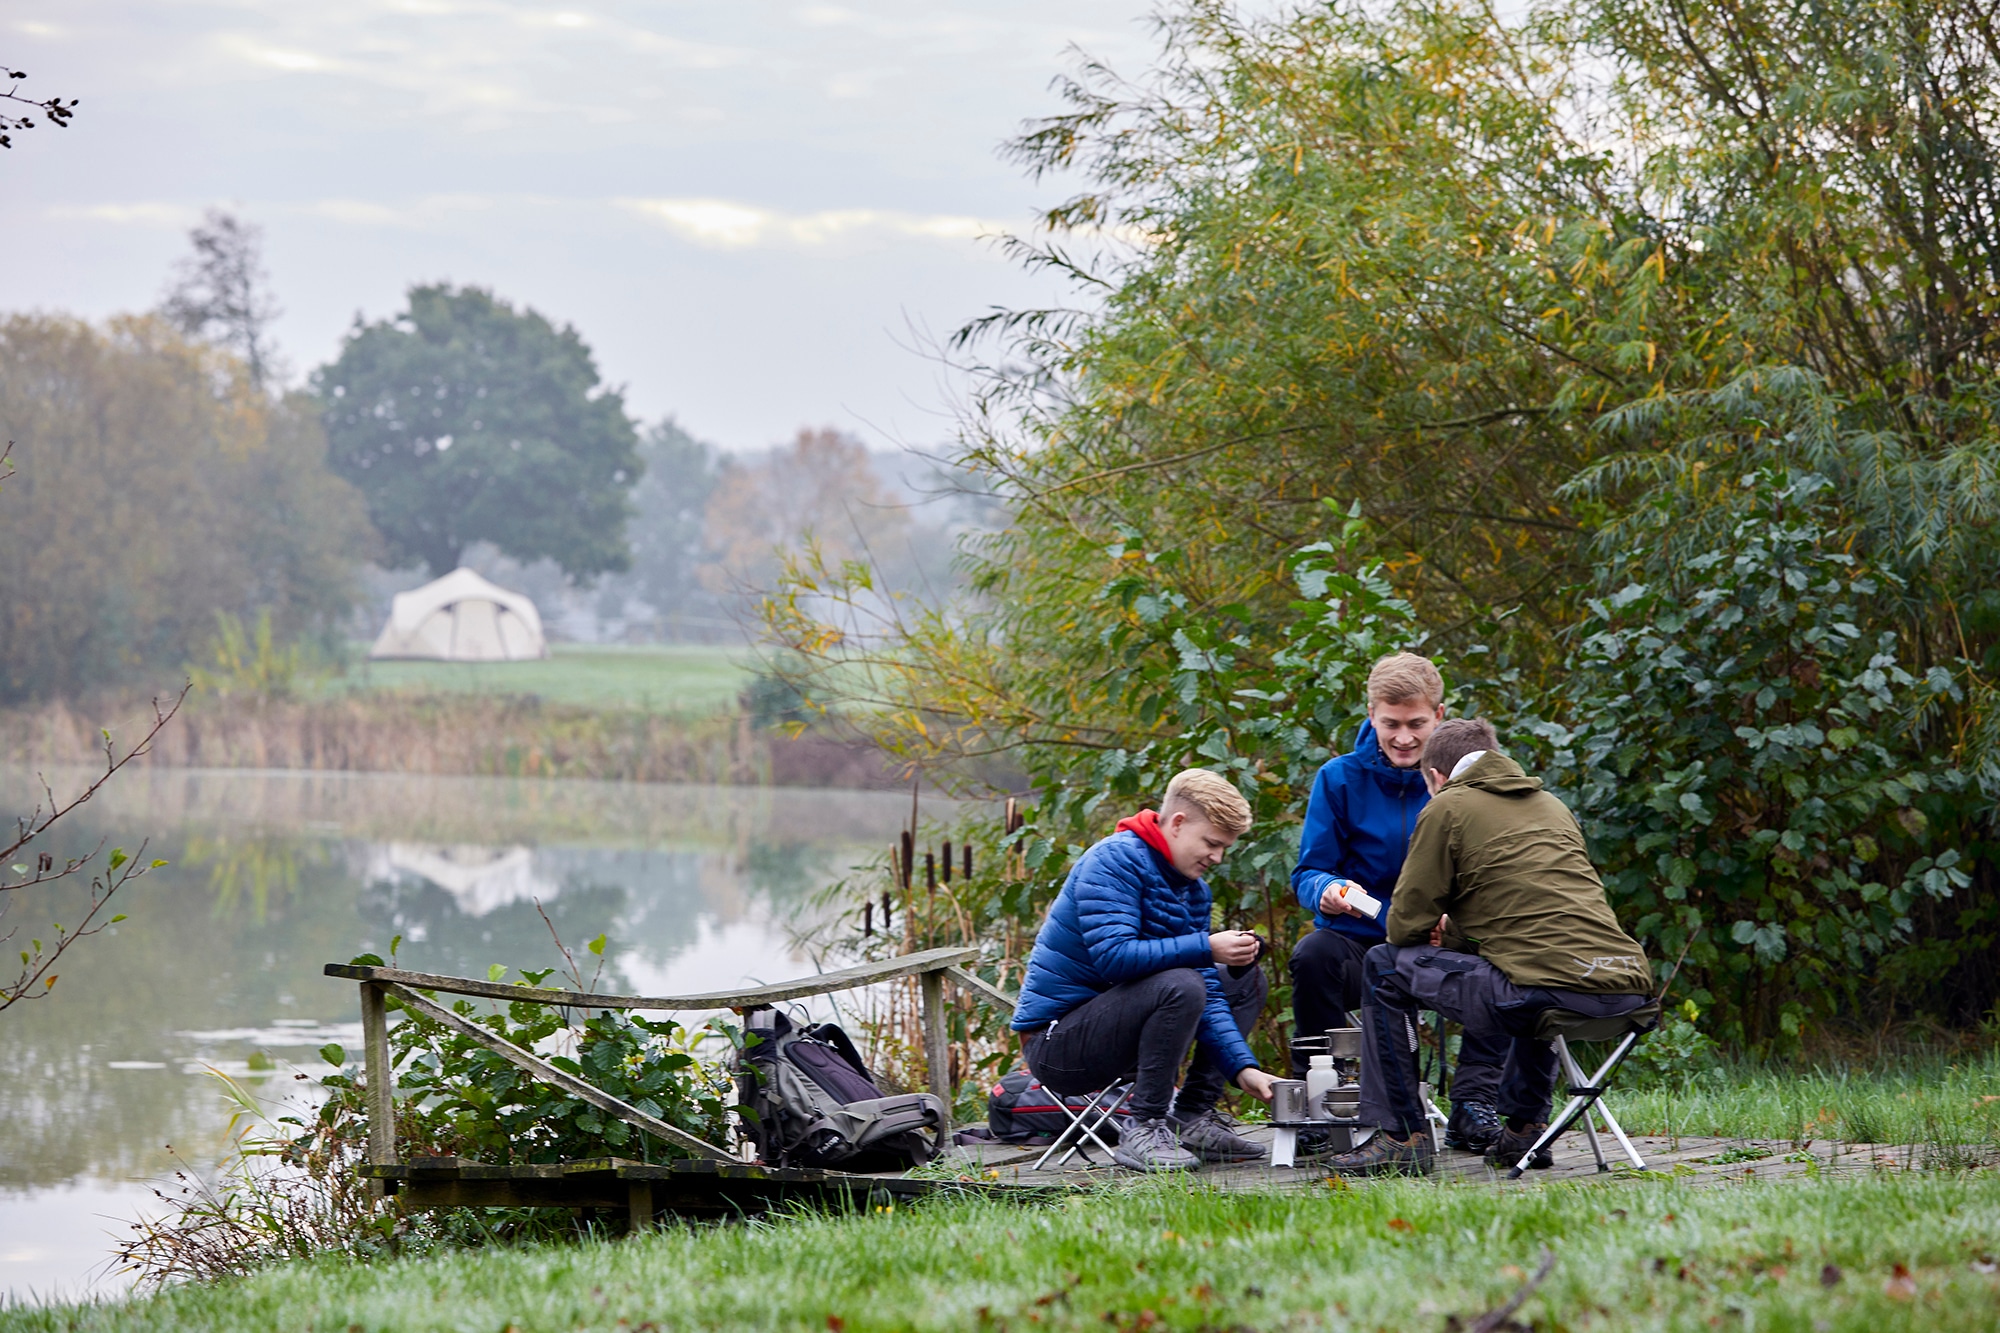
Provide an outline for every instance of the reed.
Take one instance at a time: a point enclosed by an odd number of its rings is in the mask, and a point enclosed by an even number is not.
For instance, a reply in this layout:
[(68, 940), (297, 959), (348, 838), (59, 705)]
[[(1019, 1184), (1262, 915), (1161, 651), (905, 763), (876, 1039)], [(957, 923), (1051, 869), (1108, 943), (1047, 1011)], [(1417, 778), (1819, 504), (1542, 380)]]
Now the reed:
[[(275, 701), (197, 698), (156, 742), (146, 762), (156, 766), (378, 772), (441, 775), (583, 778), (640, 782), (872, 787), (896, 786), (899, 780), (872, 747), (812, 732), (795, 736), (756, 728), (744, 714), (692, 718), (637, 709), (602, 709), (550, 703), (531, 696), (433, 692), (360, 694), (322, 699)], [(149, 705), (128, 699), (85, 704), (62, 702), (0, 714), (0, 756), (32, 768), (89, 762), (101, 747), (100, 730), (127, 733)]]

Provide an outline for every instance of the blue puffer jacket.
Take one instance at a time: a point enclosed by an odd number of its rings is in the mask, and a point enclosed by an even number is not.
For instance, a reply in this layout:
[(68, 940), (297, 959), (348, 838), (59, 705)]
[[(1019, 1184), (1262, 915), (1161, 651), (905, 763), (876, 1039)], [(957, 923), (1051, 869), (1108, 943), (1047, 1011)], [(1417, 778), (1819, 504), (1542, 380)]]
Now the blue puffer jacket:
[(1199, 1042), (1230, 1076), (1257, 1064), (1224, 999), (1209, 947), (1212, 896), (1204, 881), (1181, 876), (1166, 859), (1132, 831), (1120, 831), (1087, 849), (1069, 874), (1038, 935), (1012, 1023), (1014, 1030), (1033, 1030), (1054, 1021), (1116, 985), (1173, 968), (1194, 968), (1204, 977), (1208, 997), (1198, 1031)]
[[(1302, 905), (1314, 915), (1315, 925), (1375, 942), (1384, 941), (1389, 902), (1404, 861), (1417, 818), (1431, 798), (1418, 768), (1396, 769), (1381, 750), (1371, 723), (1363, 722), (1351, 751), (1325, 763), (1315, 779), (1303, 828), (1299, 861), (1291, 882)], [(1380, 918), (1374, 921), (1341, 913), (1330, 919), (1316, 910), (1325, 887), (1335, 879), (1352, 880), (1385, 904)]]

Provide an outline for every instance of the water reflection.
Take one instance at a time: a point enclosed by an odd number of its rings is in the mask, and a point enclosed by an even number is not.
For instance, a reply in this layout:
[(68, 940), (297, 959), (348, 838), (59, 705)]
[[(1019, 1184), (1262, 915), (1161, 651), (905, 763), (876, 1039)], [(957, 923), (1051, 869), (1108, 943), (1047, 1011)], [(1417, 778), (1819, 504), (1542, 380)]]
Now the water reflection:
[[(110, 1222), (90, 1219), (90, 1197), (110, 1216), (131, 1216), (133, 1184), (167, 1170), (164, 1144), (199, 1162), (217, 1153), (226, 1116), (205, 1066), (259, 1079), (270, 1093), (290, 1085), (296, 1068), (318, 1073), (318, 1045), (358, 1040), (356, 988), (323, 977), (321, 964), (400, 943), (399, 962), (420, 970), (483, 976), (489, 964), (550, 967), (560, 961), (549, 926), (576, 948), (602, 931), (614, 941), (606, 985), (653, 993), (719, 988), (811, 970), (788, 946), (788, 930), (816, 886), (889, 839), (908, 813), (907, 797), (879, 794), (323, 774), (155, 771), (128, 774), (88, 807), (55, 851), (150, 839), (148, 854), (171, 861), (119, 901), (130, 919), (66, 956), (54, 995), (0, 1014), (0, 1291), (74, 1291), (107, 1251)], [(6, 924), (41, 930), (69, 904), (48, 896), (13, 904)], [(0, 771), (0, 810), (31, 804), (31, 775)]]

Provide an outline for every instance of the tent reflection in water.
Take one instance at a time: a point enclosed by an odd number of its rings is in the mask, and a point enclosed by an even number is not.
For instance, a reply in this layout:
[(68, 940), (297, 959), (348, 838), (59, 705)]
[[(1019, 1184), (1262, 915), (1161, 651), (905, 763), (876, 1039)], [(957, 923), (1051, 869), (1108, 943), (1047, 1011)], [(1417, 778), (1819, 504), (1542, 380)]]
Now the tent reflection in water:
[(499, 587), (467, 568), (462, 567), (414, 590), (395, 595), (389, 619), (368, 654), (371, 659), (419, 659), (470, 662), (537, 660), (550, 655), (538, 611), (529, 597)]

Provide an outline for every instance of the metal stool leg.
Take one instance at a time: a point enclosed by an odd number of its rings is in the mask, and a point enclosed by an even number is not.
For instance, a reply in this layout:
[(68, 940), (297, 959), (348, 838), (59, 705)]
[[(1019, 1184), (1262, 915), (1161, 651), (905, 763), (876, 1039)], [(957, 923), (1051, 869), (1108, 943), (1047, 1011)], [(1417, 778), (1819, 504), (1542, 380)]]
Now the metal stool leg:
[[(1591, 1098), (1582, 1113), (1581, 1124), (1597, 1165), (1598, 1172), (1607, 1172), (1609, 1168), (1593, 1120), (1591, 1110), (1597, 1099)], [(1583, 1072), (1577, 1065), (1563, 1036), (1557, 1035), (1553, 1044), (1564, 1077), (1572, 1087), (1584, 1085)]]
[(1070, 1122), (1037, 1160), (1031, 1170), (1041, 1171), (1051, 1157), (1062, 1151), (1057, 1167), (1063, 1166), (1081, 1150), (1088, 1159), (1087, 1143), (1094, 1143), (1110, 1158), (1112, 1150), (1097, 1133), (1113, 1116), (1129, 1095), (1130, 1085), (1122, 1082), (1112, 1084), (1092, 1095), (1080, 1111), (1072, 1111), (1065, 1098), (1056, 1095), (1054, 1099)]
[[(1579, 1115), (1586, 1114), (1601, 1096), (1606, 1081), (1636, 1044), (1641, 1034), (1633, 1031), (1626, 1035), (1587, 1085), (1571, 1084), (1571, 1097), (1562, 1114), (1554, 1120), (1508, 1172), (1508, 1179), (1517, 1179), (1523, 1174), (1534, 1156), (1572, 1126)], [(1566, 1050), (1566, 1044), (1558, 1049)], [(1622, 1130), (1619, 1136), (1623, 1140)]]

